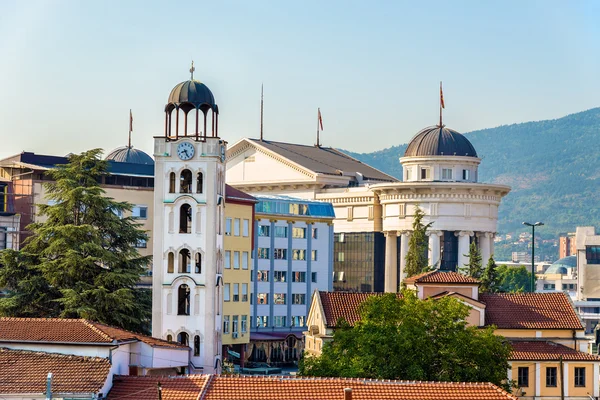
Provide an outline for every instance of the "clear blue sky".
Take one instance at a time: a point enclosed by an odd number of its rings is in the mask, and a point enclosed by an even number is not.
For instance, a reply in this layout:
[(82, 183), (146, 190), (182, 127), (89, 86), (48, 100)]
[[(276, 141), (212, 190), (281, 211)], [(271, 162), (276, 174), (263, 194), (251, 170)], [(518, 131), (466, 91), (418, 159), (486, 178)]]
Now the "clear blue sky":
[(133, 146), (152, 152), (152, 136), (162, 134), (164, 105), (173, 86), (189, 77), (189, 61), (195, 60), (197, 77), (211, 88), (220, 107), (220, 135), (231, 143), (244, 136), (258, 137), (261, 82), (265, 84), (265, 135), (267, 139), (314, 144), (317, 107), (321, 107), (324, 125), (323, 144), (365, 153), (406, 142), (421, 128), (438, 122), (438, 81), (443, 80), (446, 105), (444, 123), (461, 132), (518, 122), (556, 118), (600, 105), (600, 1), (369, 1), (146, 1), (0, 1), (0, 158), (23, 150), (58, 155), (99, 147), (109, 150), (127, 142), (129, 108), (134, 112)]

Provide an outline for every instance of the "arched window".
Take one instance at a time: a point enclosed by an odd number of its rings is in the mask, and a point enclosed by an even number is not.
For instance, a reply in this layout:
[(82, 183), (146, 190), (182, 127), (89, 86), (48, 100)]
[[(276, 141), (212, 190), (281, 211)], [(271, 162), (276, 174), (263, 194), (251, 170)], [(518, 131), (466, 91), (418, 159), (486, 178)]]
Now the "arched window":
[(200, 354), (200, 337), (197, 335), (195, 335), (194, 338), (194, 356), (199, 356)]
[(170, 335), (167, 335), (167, 340), (168, 342), (172, 342), (172, 335), (168, 334)]
[(190, 290), (187, 284), (182, 284), (178, 289), (178, 315), (190, 315)]
[(176, 189), (175, 190), (176, 182), (176, 174), (173, 172), (171, 172), (169, 176), (169, 193), (175, 193)]
[(170, 273), (174, 273), (174, 254), (173, 252), (169, 252), (168, 255), (168, 267), (167, 272)]
[(181, 273), (190, 273), (191, 267), (191, 255), (189, 250), (187, 249), (182, 249), (179, 253), (179, 265), (178, 272)]
[(202, 257), (201, 253), (197, 252), (195, 258), (195, 273), (201, 273), (202, 261)]
[(197, 175), (197, 183), (196, 192), (199, 193), (203, 193), (203, 176), (202, 172), (198, 172)]
[(178, 342), (183, 345), (188, 346), (189, 344), (189, 336), (186, 332), (182, 332), (178, 334)]
[(180, 179), (180, 193), (191, 193), (192, 191), (192, 172), (186, 169), (181, 172)]
[(180, 222), (179, 233), (191, 233), (192, 227), (192, 213), (191, 206), (186, 203), (181, 205), (180, 210)]

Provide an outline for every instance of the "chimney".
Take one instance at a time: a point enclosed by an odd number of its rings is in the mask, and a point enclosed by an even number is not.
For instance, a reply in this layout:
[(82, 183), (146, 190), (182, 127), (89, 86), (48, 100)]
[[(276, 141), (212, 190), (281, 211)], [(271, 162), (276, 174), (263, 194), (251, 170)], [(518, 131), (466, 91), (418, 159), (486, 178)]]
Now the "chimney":
[(344, 391), (344, 400), (352, 400), (352, 388), (345, 388)]

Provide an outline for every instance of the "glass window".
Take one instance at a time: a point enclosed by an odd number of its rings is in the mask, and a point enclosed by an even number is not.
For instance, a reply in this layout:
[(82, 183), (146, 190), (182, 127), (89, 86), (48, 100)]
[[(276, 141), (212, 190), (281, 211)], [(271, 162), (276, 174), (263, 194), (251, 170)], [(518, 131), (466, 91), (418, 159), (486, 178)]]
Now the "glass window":
[(316, 283), (317, 281), (317, 272), (312, 272), (311, 275), (311, 282)]
[(267, 270), (258, 270), (257, 273), (257, 281), (260, 282), (269, 282), (269, 271)]
[(286, 325), (286, 317), (284, 316), (274, 316), (273, 319), (275, 328), (276, 327), (285, 327)]
[(197, 335), (195, 335), (194, 338), (194, 356), (199, 356), (200, 354), (200, 337)]
[(303, 316), (293, 316), (292, 319), (292, 326), (295, 327), (301, 327), (305, 326), (305, 317)]
[(292, 259), (295, 260), (306, 260), (306, 250), (302, 249), (293, 249), (292, 252)]
[(311, 260), (313, 261), (317, 261), (317, 250), (312, 250), (311, 255)]
[(133, 207), (132, 211), (132, 215), (134, 218), (141, 219), (147, 219), (147, 213), (148, 207), (146, 206), (141, 205), (137, 205)]
[(258, 228), (258, 236), (263, 237), (269, 237), (270, 235), (270, 226), (266, 225), (259, 225)]
[(234, 221), (234, 236), (240, 236), (240, 220), (239, 218), (235, 218)]
[(463, 169), (463, 180), (469, 180), (470, 178), (470, 170)]
[(226, 218), (225, 231), (225, 235), (230, 236), (232, 231), (232, 218)]
[(269, 259), (269, 248), (258, 248), (257, 252), (258, 258), (259, 259)]
[(225, 283), (224, 286), (224, 301), (230, 301), (230, 283)]
[(528, 387), (529, 385), (529, 367), (518, 367), (518, 386), (521, 387)]
[(241, 318), (241, 331), (242, 333), (246, 333), (247, 331), (247, 322), (248, 316), (246, 315), (242, 315)]
[(268, 293), (258, 293), (257, 296), (257, 304), (261, 305), (265, 305), (268, 304)]
[(293, 294), (293, 300), (292, 304), (301, 305), (307, 304), (306, 303), (306, 294), (302, 294), (298, 293), (297, 294)]
[(287, 260), (287, 249), (283, 249), (279, 248), (281, 249), (274, 249), (273, 254), (274, 259)]
[(276, 293), (274, 294), (273, 295), (273, 300), (274, 304), (279, 305), (285, 305), (286, 303), (286, 294), (284, 293)]
[(442, 171), (442, 179), (447, 180), (452, 179), (452, 169), (443, 168)]
[(318, 228), (312, 228), (312, 237), (313, 239), (317, 239), (318, 238), (317, 229)]
[(338, 260), (336, 261), (340, 262), (344, 262), (344, 252), (338, 252), (338, 258), (337, 256)]
[(556, 387), (557, 385), (557, 368), (555, 367), (546, 367), (546, 386), (549, 387)]
[(257, 316), (256, 321), (256, 326), (259, 327), (268, 327), (268, 316)]
[(586, 246), (586, 260), (587, 264), (600, 264), (600, 246)]
[(421, 168), (421, 179), (430, 179), (430, 169), (428, 168)]
[(147, 248), (147, 240), (145, 239), (140, 239), (136, 242), (135, 247), (138, 248)]
[(230, 269), (231, 267), (231, 251), (227, 250), (225, 252), (225, 267), (226, 269)]
[(246, 283), (242, 283), (242, 297), (241, 301), (243, 302), (247, 302), (248, 300), (248, 284)]
[(233, 300), (234, 302), (238, 302), (239, 300), (239, 283), (234, 283), (233, 286)]
[(249, 235), (249, 221), (248, 219), (244, 219), (243, 222), (243, 235), (244, 237), (248, 237)]
[(240, 267), (240, 252), (238, 251), (234, 251), (233, 268), (235, 269), (239, 269)]
[(302, 239), (306, 238), (306, 228), (300, 228), (294, 227), (292, 230), (292, 236), (293, 238)]
[(228, 334), (229, 332), (230, 316), (229, 315), (225, 315), (224, 317), (223, 315), (223, 332), (224, 334)]
[(249, 252), (245, 252), (247, 251), (243, 252), (242, 253), (242, 269), (248, 269), (249, 261)]
[(306, 282), (306, 272), (305, 272), (296, 271), (292, 272), (292, 281), (295, 282)]
[(406, 179), (407, 181), (411, 180), (411, 168), (407, 168), (406, 171)]
[(283, 226), (276, 226), (274, 230), (275, 232), (274, 236), (277, 238), (287, 238), (287, 227)]
[(286, 276), (287, 278), (287, 272), (285, 271), (274, 271), (273, 273), (275, 282), (285, 282), (287, 281)]
[(238, 333), (238, 319), (239, 319), (238, 315), (234, 315), (233, 317), (232, 324), (232, 333)]
[(585, 387), (586, 385), (586, 368), (584, 367), (575, 367), (574, 370), (574, 386), (577, 387)]

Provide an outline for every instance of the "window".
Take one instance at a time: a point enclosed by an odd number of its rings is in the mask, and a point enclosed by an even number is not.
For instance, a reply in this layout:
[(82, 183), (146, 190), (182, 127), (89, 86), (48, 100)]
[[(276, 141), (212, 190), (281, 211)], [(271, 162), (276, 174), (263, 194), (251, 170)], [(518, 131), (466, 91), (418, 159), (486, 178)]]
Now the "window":
[(543, 287), (544, 290), (555, 290), (555, 284), (544, 284)]
[(181, 172), (180, 179), (180, 193), (191, 193), (192, 191), (192, 172), (186, 169)]
[(295, 327), (301, 327), (305, 326), (305, 317), (303, 316), (293, 316), (292, 319), (292, 326)]
[(444, 168), (442, 170), (442, 179), (444, 180), (448, 180), (452, 179), (452, 169)]
[(267, 248), (258, 248), (257, 252), (258, 258), (259, 259), (269, 259), (269, 249)]
[(248, 237), (249, 235), (249, 221), (248, 219), (244, 219), (243, 222), (243, 228), (242, 233), (244, 237)]
[(529, 385), (529, 367), (518, 367), (518, 386), (521, 387), (528, 387)]
[(277, 238), (287, 238), (287, 227), (281, 226), (276, 226), (274, 230), (274, 236)]
[(172, 342), (173, 338), (172, 339), (172, 335), (167, 335), (167, 340), (168, 342)]
[(267, 270), (258, 270), (257, 273), (257, 281), (260, 282), (269, 282), (269, 271)]
[(147, 240), (145, 239), (140, 239), (136, 242), (135, 247), (138, 248), (147, 248)]
[(306, 282), (306, 272), (304, 272), (296, 271), (292, 273), (292, 281), (295, 282)]
[(167, 272), (170, 273), (174, 273), (174, 254), (173, 252), (169, 252), (168, 255), (168, 261)]
[(182, 249), (179, 253), (179, 265), (178, 272), (181, 273), (190, 273), (191, 267), (191, 258), (190, 251), (187, 249)]
[(247, 302), (248, 300), (248, 284), (246, 283), (242, 283), (242, 297), (241, 301), (243, 302)]
[(234, 269), (239, 269), (240, 267), (240, 252), (238, 251), (234, 251), (233, 266)]
[(238, 302), (239, 300), (239, 283), (234, 283), (233, 286), (233, 300), (234, 302)]
[(317, 250), (312, 250), (311, 255), (311, 260), (313, 261), (317, 261)]
[(242, 269), (248, 270), (249, 260), (249, 252), (244, 251), (243, 253), (242, 251)]
[(295, 260), (306, 260), (306, 250), (302, 249), (293, 249), (292, 252), (292, 259)]
[(600, 264), (600, 246), (586, 246), (586, 258), (587, 264)]
[(318, 228), (312, 228), (312, 237), (313, 239), (317, 239), (318, 238), (317, 229)]
[(195, 273), (201, 274), (202, 261), (202, 257), (201, 253), (196, 253), (195, 268)]
[(178, 315), (190, 315), (190, 290), (188, 286), (183, 284), (178, 287)]
[(285, 327), (286, 325), (286, 317), (284, 316), (274, 316), (273, 318), (275, 327)]
[(181, 344), (185, 346), (188, 346), (189, 344), (189, 336), (186, 332), (182, 332), (178, 334), (178, 342)]
[(233, 317), (232, 324), (232, 333), (238, 333), (238, 319), (239, 319), (238, 315), (234, 315)]
[(192, 215), (191, 206), (186, 203), (181, 205), (180, 212), (179, 233), (187, 233), (187, 234), (191, 233), (192, 223)]
[(267, 327), (268, 325), (268, 316), (257, 316), (256, 322), (256, 326), (259, 327)]
[(263, 237), (269, 237), (270, 235), (270, 226), (266, 225), (259, 225), (258, 228), (258, 236)]
[(406, 171), (406, 179), (407, 181), (411, 180), (411, 168), (407, 168)]
[(344, 252), (338, 252), (337, 256), (338, 260), (338, 262), (344, 262)]
[(169, 193), (175, 193), (176, 175), (174, 172), (171, 172), (169, 176)]
[(230, 302), (230, 283), (225, 283), (224, 286), (224, 301), (228, 302), (229, 300)]
[(273, 300), (274, 304), (279, 305), (285, 305), (286, 303), (286, 294), (284, 293), (276, 293), (274, 294), (273, 295)]
[(246, 333), (247, 331), (247, 315), (242, 315), (241, 318), (241, 331), (242, 333)]
[(275, 282), (285, 282), (287, 281), (286, 276), (287, 276), (287, 272), (285, 271), (274, 271), (273, 273)]
[(564, 284), (563, 282), (562, 286), (562, 290), (575, 290), (575, 284)]
[(230, 269), (231, 267), (231, 251), (227, 250), (225, 252), (225, 266), (223, 266), (227, 269)]
[(239, 218), (235, 218), (234, 221), (234, 236), (240, 236), (240, 220)]
[(223, 316), (223, 332), (224, 334), (228, 334), (229, 333), (230, 317), (229, 315), (225, 315), (227, 316)]
[(196, 192), (199, 193), (203, 193), (203, 176), (202, 172), (198, 172), (197, 175), (197, 183)]
[(421, 179), (430, 179), (430, 169), (428, 168), (421, 168)]
[(261, 305), (265, 305), (268, 304), (268, 293), (258, 293), (257, 296), (257, 304)]
[(556, 387), (557, 385), (557, 368), (555, 367), (546, 367), (546, 386), (549, 387)]
[(225, 233), (225, 235), (230, 236), (232, 231), (232, 218), (226, 218)]
[(298, 228), (294, 227), (292, 230), (292, 236), (293, 238), (302, 239), (306, 238), (306, 228)]
[(575, 367), (574, 370), (574, 386), (577, 387), (585, 387), (586, 385), (586, 368), (584, 367)]
[(299, 294), (293, 294), (293, 299), (292, 304), (301, 305), (307, 304), (306, 303), (306, 296), (305, 294), (301, 294), (297, 293)]
[(139, 205), (132, 208), (132, 215), (134, 218), (141, 219), (147, 219), (147, 213), (148, 207)]
[(463, 169), (463, 180), (469, 180), (470, 178), (470, 170)]
[(283, 249), (279, 248), (281, 249), (274, 249), (273, 253), (273, 257), (274, 259), (287, 260), (287, 249)]
[(312, 272), (311, 275), (311, 281), (312, 283), (316, 283), (317, 281), (317, 272)]
[(196, 357), (200, 355), (200, 337), (197, 335), (195, 335), (194, 338), (194, 356), (196, 356)]

